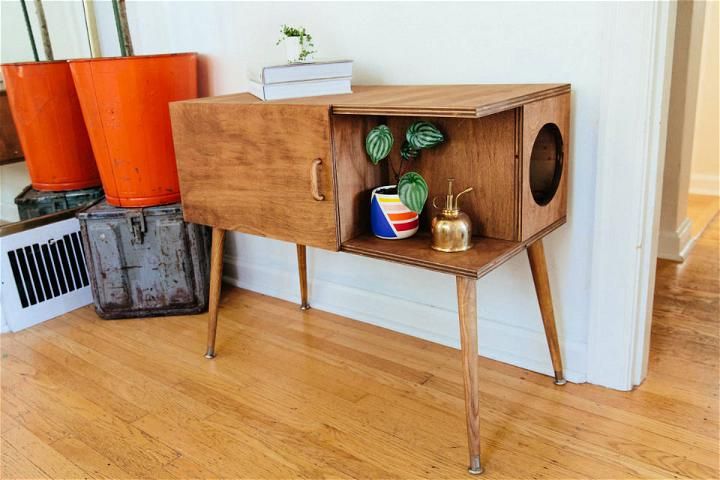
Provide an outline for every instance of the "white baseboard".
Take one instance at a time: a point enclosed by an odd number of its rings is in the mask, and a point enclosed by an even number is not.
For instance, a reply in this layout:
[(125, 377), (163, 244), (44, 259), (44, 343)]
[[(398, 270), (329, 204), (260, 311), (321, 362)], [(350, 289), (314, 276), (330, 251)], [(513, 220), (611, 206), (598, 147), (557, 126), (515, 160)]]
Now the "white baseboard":
[(685, 260), (692, 246), (691, 227), (691, 222), (689, 218), (686, 218), (675, 231), (660, 231), (657, 256), (663, 259), (680, 262)]
[[(459, 334), (450, 336), (439, 327), (457, 321), (457, 311), (409, 301), (395, 296), (385, 295), (355, 287), (350, 287), (316, 279), (308, 276), (310, 304), (315, 308), (455, 348), (459, 348)], [(479, 351), (482, 356), (548, 375), (553, 374), (546, 340), (543, 331), (531, 331), (487, 318), (479, 317)], [(297, 303), (299, 296), (297, 271), (275, 266), (251, 264), (231, 255), (225, 255), (223, 279), (229, 284)], [(586, 344), (560, 340), (567, 380), (582, 384), (586, 379)]]
[(705, 195), (720, 196), (720, 175), (698, 174), (692, 174), (690, 180), (690, 194)]

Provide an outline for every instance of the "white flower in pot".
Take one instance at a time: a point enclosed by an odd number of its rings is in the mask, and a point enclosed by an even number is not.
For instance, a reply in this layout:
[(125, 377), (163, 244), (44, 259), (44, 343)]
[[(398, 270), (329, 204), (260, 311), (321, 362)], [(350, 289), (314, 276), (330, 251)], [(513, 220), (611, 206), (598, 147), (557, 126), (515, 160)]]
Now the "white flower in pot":
[(294, 63), (311, 61), (314, 53), (316, 53), (312, 40), (312, 36), (308, 33), (304, 27), (296, 27), (287, 25), (283, 25), (281, 29), (281, 37), (276, 44), (284, 43), (286, 51), (287, 59), (289, 63)]

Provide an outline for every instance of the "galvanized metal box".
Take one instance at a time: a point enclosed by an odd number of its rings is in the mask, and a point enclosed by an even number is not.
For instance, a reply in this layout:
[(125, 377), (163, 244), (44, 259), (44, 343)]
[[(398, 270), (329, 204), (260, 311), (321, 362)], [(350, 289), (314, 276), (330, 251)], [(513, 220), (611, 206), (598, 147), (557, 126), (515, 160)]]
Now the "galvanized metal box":
[(120, 208), (111, 206), (104, 200), (78, 213), (85, 254), (96, 311), (103, 319), (111, 319), (200, 313), (208, 308), (210, 232), (208, 227), (184, 222), (180, 204), (143, 208)]
[(29, 184), (14, 200), (17, 206), (20, 220), (25, 220), (69, 209), (91, 203), (103, 197), (104, 193), (102, 187), (98, 187), (66, 191), (59, 191), (55, 192), (34, 190)]

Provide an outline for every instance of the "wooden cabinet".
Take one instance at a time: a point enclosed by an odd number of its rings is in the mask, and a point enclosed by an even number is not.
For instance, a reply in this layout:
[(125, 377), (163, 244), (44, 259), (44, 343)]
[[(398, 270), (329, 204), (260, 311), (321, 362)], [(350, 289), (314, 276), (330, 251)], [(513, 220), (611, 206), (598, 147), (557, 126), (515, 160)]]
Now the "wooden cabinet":
[[(542, 241), (542, 237), (565, 223), (568, 186), (570, 86), (566, 84), (544, 85), (354, 86), (354, 94), (262, 102), (247, 93), (173, 103), (170, 109), (185, 220), (214, 226), (207, 351), (205, 357), (214, 358), (225, 229), (296, 242), (302, 308), (307, 310), (306, 245), (347, 252), (457, 276), (458, 310), (462, 344), (470, 474), (481, 473), (479, 384), (477, 374), (476, 280), (527, 248), (557, 386), (565, 383)], [(372, 165), (365, 154), (364, 138), (375, 125), (387, 124), (396, 139), (402, 139), (407, 126), (417, 118), (432, 121), (444, 132), (447, 142), (423, 153), (412, 169), (420, 172), (428, 182), (430, 197), (445, 195), (447, 177), (454, 177), (459, 188), (474, 187), (473, 193), (463, 198), (462, 208), (471, 217), (474, 227), (473, 249), (459, 253), (442, 253), (430, 249), (429, 226), (433, 212), (429, 202), (422, 215), (419, 234), (407, 240), (381, 240), (370, 234), (369, 203), (371, 189), (391, 182), (388, 162)], [(391, 157), (397, 159), (401, 142), (396, 140)]]
[(173, 127), (176, 155), (185, 217), (187, 221), (333, 250), (339, 249), (329, 109), (327, 105), (244, 105), (242, 109), (226, 108), (222, 104), (204, 103), (179, 103), (173, 107)]

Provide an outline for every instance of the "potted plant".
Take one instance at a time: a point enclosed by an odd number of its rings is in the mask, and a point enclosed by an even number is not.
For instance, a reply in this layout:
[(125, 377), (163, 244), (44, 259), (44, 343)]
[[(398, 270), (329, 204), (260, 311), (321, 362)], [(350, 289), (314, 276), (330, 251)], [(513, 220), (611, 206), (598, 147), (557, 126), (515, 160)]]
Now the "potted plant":
[(180, 202), (179, 183), (175, 158), (168, 103), (197, 97), (197, 54), (193, 52), (151, 55), (134, 55), (127, 19), (124, 0), (113, 0), (120, 49), (123, 56), (69, 60), (70, 68), (108, 203), (120, 207), (145, 207)]
[[(444, 142), (445, 138), (438, 128), (430, 122), (416, 121), (409, 126), (400, 149), (400, 161), (397, 171), (389, 158), (388, 162), (397, 184), (378, 187), (371, 192), (371, 227), (375, 236), (385, 239), (401, 239), (410, 237), (416, 233), (419, 225), (419, 216), (428, 197), (428, 185), (420, 173), (405, 170), (413, 160), (419, 157), (421, 150), (432, 148)], [(371, 162), (376, 165), (390, 155), (394, 141), (390, 128), (383, 124), (372, 129), (366, 137), (365, 148)]]
[(306, 62), (311, 60), (312, 56), (315, 52), (312, 40), (312, 36), (308, 33), (304, 27), (297, 27), (286, 25), (281, 26), (281, 37), (276, 44), (284, 43), (288, 62), (293, 63)]

